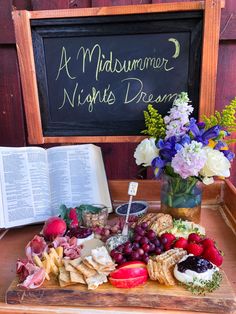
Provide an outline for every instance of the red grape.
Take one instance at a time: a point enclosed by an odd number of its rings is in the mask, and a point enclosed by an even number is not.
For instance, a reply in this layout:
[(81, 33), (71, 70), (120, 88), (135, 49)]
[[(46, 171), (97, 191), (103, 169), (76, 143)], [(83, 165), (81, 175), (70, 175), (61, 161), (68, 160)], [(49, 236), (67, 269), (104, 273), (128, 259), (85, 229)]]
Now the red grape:
[(141, 236), (137, 234), (135, 234), (134, 239), (133, 238), (134, 242), (139, 242), (141, 238)]
[(160, 255), (162, 252), (161, 248), (160, 247), (156, 247), (154, 252), (155, 252), (156, 255)]
[(144, 252), (149, 252), (150, 248), (150, 245), (146, 243), (142, 245), (142, 250), (143, 248)]
[(168, 241), (167, 238), (163, 237), (161, 240), (162, 244), (167, 244)]
[(116, 249), (121, 252), (123, 252), (124, 246), (124, 244), (120, 244)]
[(145, 230), (147, 229), (148, 225), (148, 223), (146, 222), (142, 222), (141, 224), (141, 228)]
[(132, 245), (130, 241), (128, 241), (124, 243), (124, 248), (128, 247), (132, 247)]
[(130, 246), (125, 246), (123, 251), (124, 253), (125, 254), (130, 255), (132, 252), (132, 247)]
[(122, 254), (117, 252), (114, 256), (114, 258), (115, 262), (120, 263), (121, 262), (123, 258)]
[(149, 256), (143, 256), (142, 259), (143, 262), (147, 264), (149, 259)]
[(137, 251), (133, 251), (131, 254), (131, 259), (134, 260), (139, 260), (140, 256), (138, 252)]
[(141, 245), (146, 244), (150, 243), (149, 242), (148, 238), (146, 237), (142, 237), (140, 241), (140, 243)]
[(132, 250), (136, 250), (140, 247), (139, 243), (135, 243), (137, 242), (133, 243), (132, 248), (134, 249)]
[(104, 234), (107, 238), (110, 234), (110, 230), (106, 229), (104, 233)]
[(140, 236), (144, 236), (145, 234), (145, 230), (144, 229), (140, 229), (138, 233)]
[(140, 234), (139, 233), (142, 229), (140, 225), (137, 225), (134, 230), (136, 234)]
[(157, 239), (155, 239), (151, 242), (154, 243), (156, 247), (159, 247), (160, 246), (160, 242), (159, 239), (155, 238)]
[(140, 247), (137, 251), (141, 257), (144, 253), (144, 250), (141, 248)]
[(151, 243), (149, 245), (150, 247), (149, 252), (154, 252), (156, 247), (155, 248), (155, 244)]
[(110, 255), (113, 259), (114, 257), (117, 252), (114, 248), (110, 253)]
[(148, 239), (150, 240), (154, 240), (156, 237), (156, 233), (152, 230), (148, 230), (147, 235)]

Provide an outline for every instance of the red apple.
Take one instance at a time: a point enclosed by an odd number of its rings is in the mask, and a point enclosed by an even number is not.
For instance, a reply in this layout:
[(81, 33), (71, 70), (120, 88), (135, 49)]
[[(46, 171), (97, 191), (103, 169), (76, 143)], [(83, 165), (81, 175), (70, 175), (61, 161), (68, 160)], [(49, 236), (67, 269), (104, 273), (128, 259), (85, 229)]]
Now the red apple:
[(124, 268), (146, 268), (147, 266), (146, 264), (140, 261), (131, 261), (123, 263), (117, 267), (117, 269)]
[(56, 216), (54, 217), (50, 217), (45, 223), (42, 231), (45, 238), (51, 240), (58, 236), (62, 236), (65, 234), (66, 230), (66, 224), (64, 220), (61, 218)]
[(110, 273), (110, 277), (116, 279), (127, 279), (134, 278), (142, 276), (146, 276), (148, 273), (146, 268), (120, 268)]
[(142, 284), (146, 283), (148, 276), (146, 275), (140, 277), (125, 279), (116, 279), (109, 277), (109, 280), (112, 285), (118, 288), (132, 288)]

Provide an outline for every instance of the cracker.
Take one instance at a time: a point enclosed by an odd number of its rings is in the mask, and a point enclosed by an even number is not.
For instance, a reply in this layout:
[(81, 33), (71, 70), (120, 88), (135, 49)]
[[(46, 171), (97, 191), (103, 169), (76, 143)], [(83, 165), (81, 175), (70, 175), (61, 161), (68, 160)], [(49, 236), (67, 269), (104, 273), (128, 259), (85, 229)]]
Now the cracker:
[(70, 260), (64, 259), (63, 258), (63, 263), (66, 270), (70, 272), (76, 271), (76, 268), (71, 265)]
[(88, 284), (88, 289), (95, 289), (100, 285), (103, 283), (107, 282), (107, 278), (106, 275), (102, 274), (98, 274), (94, 276), (86, 279), (86, 283)]
[(83, 259), (83, 263), (88, 267), (92, 269), (98, 270), (100, 266), (98, 263), (93, 260), (92, 256), (88, 256)]
[(85, 278), (89, 278), (92, 277), (97, 274), (96, 270), (90, 268), (85, 265), (86, 264), (80, 263), (82, 264), (78, 265), (76, 269), (78, 269), (80, 273), (81, 272), (84, 276)]
[(79, 283), (84, 284), (86, 283), (84, 279), (83, 275), (82, 275), (78, 272), (70, 272), (70, 281), (74, 283)]
[(82, 258), (80, 257), (77, 258), (72, 260), (69, 260), (69, 262), (74, 268), (78, 268), (76, 267), (79, 266), (82, 262)]
[(60, 267), (59, 270), (59, 280), (69, 283), (70, 281), (70, 272), (66, 271), (64, 267)]
[(93, 249), (91, 252), (93, 260), (99, 264), (106, 266), (110, 266), (114, 264), (105, 246), (103, 246), (96, 249)]

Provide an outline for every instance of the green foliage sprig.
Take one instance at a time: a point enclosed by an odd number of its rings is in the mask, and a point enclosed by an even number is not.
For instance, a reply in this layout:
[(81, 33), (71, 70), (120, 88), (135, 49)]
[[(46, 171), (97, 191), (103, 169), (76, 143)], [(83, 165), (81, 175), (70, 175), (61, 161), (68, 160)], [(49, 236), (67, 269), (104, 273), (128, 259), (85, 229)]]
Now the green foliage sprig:
[(218, 111), (216, 111), (214, 115), (212, 115), (209, 117), (203, 116), (203, 120), (205, 123), (207, 128), (214, 127), (212, 126), (218, 125), (222, 126), (226, 131), (231, 132), (235, 132), (236, 130), (236, 114), (235, 116), (236, 110), (236, 96), (230, 103), (229, 105), (225, 106), (221, 113)]
[(146, 129), (141, 132), (143, 134), (148, 135), (157, 139), (164, 138), (165, 136), (166, 129), (165, 125), (164, 120), (161, 114), (159, 114), (157, 109), (153, 108), (154, 107), (150, 104), (149, 103), (147, 110), (148, 111), (144, 111), (144, 117)]
[(202, 285), (203, 286), (196, 285), (195, 282), (186, 284), (180, 284), (182, 285), (189, 291), (193, 294), (196, 295), (204, 295), (207, 293), (209, 293), (215, 291), (218, 287), (219, 289), (222, 280), (222, 276), (219, 271), (216, 271), (213, 275), (211, 280), (210, 281), (200, 280), (199, 281)]

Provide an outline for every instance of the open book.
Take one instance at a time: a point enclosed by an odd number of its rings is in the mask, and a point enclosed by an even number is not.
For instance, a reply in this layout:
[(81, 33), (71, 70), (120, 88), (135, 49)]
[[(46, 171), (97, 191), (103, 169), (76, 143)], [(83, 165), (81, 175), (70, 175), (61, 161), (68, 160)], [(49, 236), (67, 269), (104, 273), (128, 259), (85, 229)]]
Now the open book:
[(26, 147), (18, 148), (0, 147), (0, 208), (0, 228), (5, 228), (39, 222), (46, 220), (50, 216), (57, 215), (61, 204), (65, 204), (68, 207), (78, 206), (82, 204), (103, 204), (108, 207), (110, 212), (112, 208), (106, 175), (100, 148), (92, 144), (86, 144), (84, 145), (62, 146), (50, 148), (46, 150), (39, 147)]

